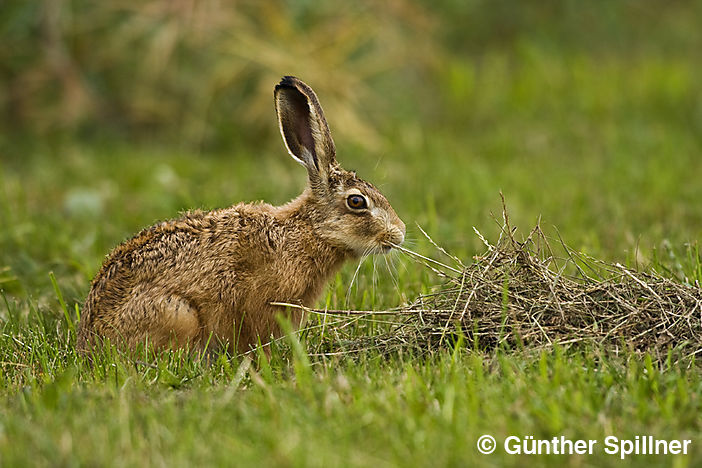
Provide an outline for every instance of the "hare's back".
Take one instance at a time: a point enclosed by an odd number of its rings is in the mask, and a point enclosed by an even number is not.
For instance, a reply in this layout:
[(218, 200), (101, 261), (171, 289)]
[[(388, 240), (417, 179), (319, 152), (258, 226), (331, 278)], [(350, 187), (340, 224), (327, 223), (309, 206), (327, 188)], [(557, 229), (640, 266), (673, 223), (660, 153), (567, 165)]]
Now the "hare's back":
[(247, 215), (247, 206), (236, 206), (228, 209), (209, 212), (188, 212), (180, 218), (163, 222), (147, 228), (118, 246), (109, 254), (92, 283), (81, 317), (81, 330), (126, 327), (128, 315), (148, 315), (161, 305), (171, 309), (173, 304), (181, 304), (172, 312), (180, 317), (183, 303), (197, 310), (227, 296), (230, 303), (236, 299), (238, 279), (243, 268), (242, 261), (251, 262), (251, 250), (259, 252), (263, 250), (251, 247), (252, 240), (262, 236), (254, 234), (262, 220), (261, 216)]
[(250, 243), (253, 220), (239, 205), (225, 210), (187, 212), (180, 218), (161, 222), (143, 230), (118, 246), (108, 255), (93, 283), (93, 288), (111, 278), (122, 277), (136, 283), (142, 283), (152, 281), (177, 281), (182, 275), (190, 281), (204, 273), (221, 266), (222, 261), (229, 263), (236, 259), (236, 252), (243, 250), (242, 244)]

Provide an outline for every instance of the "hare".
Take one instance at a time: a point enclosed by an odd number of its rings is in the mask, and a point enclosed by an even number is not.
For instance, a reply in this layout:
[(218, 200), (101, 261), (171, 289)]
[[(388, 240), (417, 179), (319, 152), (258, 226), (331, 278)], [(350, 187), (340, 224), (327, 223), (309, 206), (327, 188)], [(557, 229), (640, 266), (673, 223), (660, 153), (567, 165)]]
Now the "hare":
[(318, 99), (311, 88), (295, 77), (287, 76), (275, 87), (274, 98), (279, 126), (285, 146), (293, 159), (305, 167), (308, 174), (308, 185), (297, 198), (279, 207), (263, 203), (241, 203), (225, 209), (188, 212), (178, 219), (162, 222), (142, 231), (113, 250), (92, 282), (79, 323), (76, 347), (87, 352), (97, 340), (109, 338), (112, 343), (133, 349), (140, 343), (147, 343), (157, 349), (179, 348), (203, 349), (214, 344), (242, 353), (283, 333), (275, 316), (282, 313), (296, 326), (304, 318), (301, 310), (275, 306), (271, 302), (287, 302), (311, 306), (320, 295), (329, 279), (348, 260), (372, 253), (385, 253), (404, 240), (405, 226), (383, 195), (372, 185), (340, 167), (335, 158), (335, 145)]

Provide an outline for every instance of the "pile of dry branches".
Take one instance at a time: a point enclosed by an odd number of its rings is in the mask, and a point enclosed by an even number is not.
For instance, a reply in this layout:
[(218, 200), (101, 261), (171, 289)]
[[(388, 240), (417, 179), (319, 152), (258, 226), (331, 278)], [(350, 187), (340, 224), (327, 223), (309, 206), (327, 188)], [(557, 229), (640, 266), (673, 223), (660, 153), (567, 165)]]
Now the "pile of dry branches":
[(617, 263), (612, 264), (594, 259), (572, 250), (559, 240), (557, 255), (538, 225), (523, 242), (516, 240), (505, 211), (501, 238), (493, 245), (477, 232), (488, 250), (465, 267), (458, 258), (452, 257), (459, 267), (455, 268), (407, 251), (447, 280), (435, 293), (419, 296), (410, 306), (382, 312), (338, 311), (313, 311), (344, 316), (346, 321), (375, 320), (386, 324), (385, 331), (361, 338), (357, 336), (343, 336), (344, 324), (335, 326), (334, 339), (328, 341), (324, 354), (359, 352), (371, 347), (388, 351), (409, 350), (420, 353), (451, 345), (461, 336), (475, 349), (538, 349), (555, 345), (568, 346), (583, 344), (601, 346), (611, 351), (630, 350), (649, 353), (657, 360), (663, 360), (671, 348), (678, 356), (688, 358), (702, 352), (702, 290), (699, 284), (681, 284), (652, 272), (644, 273)]

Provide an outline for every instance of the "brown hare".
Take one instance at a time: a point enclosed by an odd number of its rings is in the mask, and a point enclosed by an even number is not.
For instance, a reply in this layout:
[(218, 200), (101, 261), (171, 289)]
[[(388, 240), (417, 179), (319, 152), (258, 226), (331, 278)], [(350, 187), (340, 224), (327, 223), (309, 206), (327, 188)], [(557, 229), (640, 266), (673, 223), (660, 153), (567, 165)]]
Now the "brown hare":
[(258, 343), (282, 335), (276, 316), (283, 313), (295, 326), (301, 322), (303, 311), (271, 305), (271, 302), (292, 302), (310, 306), (319, 297), (330, 277), (348, 260), (370, 253), (384, 253), (404, 241), (405, 226), (383, 195), (372, 185), (340, 167), (335, 158), (335, 146), (321, 107), (313, 90), (297, 78), (286, 75), (275, 88), (274, 96), (280, 131), (289, 154), (308, 170), (308, 184), (300, 196), (280, 207), (262, 203), (241, 203), (225, 209), (188, 212), (182, 218), (166, 221), (146, 229), (113, 250), (92, 282), (80, 319), (77, 340), (78, 349), (89, 351), (96, 340), (107, 338), (114, 344), (134, 348), (140, 343), (147, 343), (158, 349), (187, 346), (193, 349), (203, 349), (208, 345), (224, 346), (231, 351), (245, 352)]

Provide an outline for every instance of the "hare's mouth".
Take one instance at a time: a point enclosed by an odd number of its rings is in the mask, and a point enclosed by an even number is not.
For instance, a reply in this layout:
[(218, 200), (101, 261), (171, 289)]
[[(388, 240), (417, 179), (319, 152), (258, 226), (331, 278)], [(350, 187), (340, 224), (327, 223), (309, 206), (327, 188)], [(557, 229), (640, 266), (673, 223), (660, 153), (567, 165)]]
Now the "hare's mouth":
[(393, 248), (397, 246), (398, 245), (391, 242), (383, 242), (381, 243), (380, 243), (377, 249), (378, 253), (386, 254), (392, 250)]
[(383, 255), (389, 253), (393, 248), (393, 246), (388, 244), (376, 244), (375, 246), (362, 252), (358, 252), (358, 256), (374, 255), (383, 254)]

